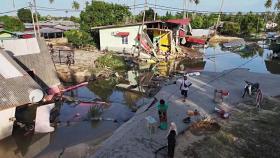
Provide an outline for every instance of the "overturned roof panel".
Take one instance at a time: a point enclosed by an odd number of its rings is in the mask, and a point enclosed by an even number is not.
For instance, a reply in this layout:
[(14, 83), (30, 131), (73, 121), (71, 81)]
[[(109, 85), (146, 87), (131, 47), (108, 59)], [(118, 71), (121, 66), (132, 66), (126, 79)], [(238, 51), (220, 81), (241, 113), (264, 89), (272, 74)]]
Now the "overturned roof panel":
[(31, 54), (36, 54), (40, 53), (40, 49), (37, 41), (36, 38), (31, 38), (27, 39), (18, 39), (4, 40), (1, 42), (5, 50), (5, 51), (12, 52), (13, 55), (15, 56), (19, 56)]
[[(12, 57), (2, 50), (0, 50), (0, 54), (2, 59), (3, 59), (7, 62), (22, 75), (18, 76), (14, 76), (11, 78), (7, 78), (4, 76), (0, 74), (0, 111), (6, 109), (23, 105), (30, 103), (29, 96), (29, 94), (32, 90), (37, 89), (41, 89), (41, 88), (18, 64), (14, 61)], [(2, 64), (4, 63), (0, 62), (0, 67), (4, 66)]]
[(10, 62), (8, 60), (3, 54), (0, 54), (0, 64), (1, 62), (0, 71), (0, 75), (2, 75), (5, 79), (17, 77), (23, 76), (23, 74)]
[(40, 49), (40, 53), (36, 54), (32, 54), (17, 56), (15, 56), (16, 60), (20, 66), (21, 66), (27, 71), (33, 71), (36, 77), (38, 82), (41, 86), (42, 88), (47, 89), (53, 86), (59, 85), (61, 83), (60, 82), (57, 76), (56, 71), (47, 46), (44, 40), (40, 39), (32, 38), (37, 40), (38, 41), (38, 45)]

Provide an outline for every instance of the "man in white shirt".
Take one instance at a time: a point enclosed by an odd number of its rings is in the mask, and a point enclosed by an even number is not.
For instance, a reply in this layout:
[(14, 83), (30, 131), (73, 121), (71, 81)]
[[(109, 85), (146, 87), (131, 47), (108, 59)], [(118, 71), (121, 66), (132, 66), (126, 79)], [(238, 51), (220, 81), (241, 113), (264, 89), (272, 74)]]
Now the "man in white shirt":
[(183, 95), (183, 102), (185, 102), (185, 101), (188, 96), (188, 92), (189, 88), (192, 84), (188, 79), (187, 73), (186, 75), (185, 73), (183, 80), (178, 80), (178, 81), (180, 84), (181, 95)]

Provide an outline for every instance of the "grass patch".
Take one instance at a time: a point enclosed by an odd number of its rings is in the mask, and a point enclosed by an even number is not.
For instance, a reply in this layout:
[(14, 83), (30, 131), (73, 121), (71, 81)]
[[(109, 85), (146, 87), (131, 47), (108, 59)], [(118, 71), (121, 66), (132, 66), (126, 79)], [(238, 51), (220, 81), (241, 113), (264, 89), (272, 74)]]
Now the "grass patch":
[(91, 106), (88, 112), (88, 116), (89, 118), (100, 117), (103, 111), (103, 107), (98, 105), (94, 106)]
[(127, 68), (124, 58), (119, 56), (114, 55), (111, 53), (109, 53), (105, 55), (100, 57), (96, 60), (96, 67), (99, 68), (109, 68), (116, 71), (126, 70)]

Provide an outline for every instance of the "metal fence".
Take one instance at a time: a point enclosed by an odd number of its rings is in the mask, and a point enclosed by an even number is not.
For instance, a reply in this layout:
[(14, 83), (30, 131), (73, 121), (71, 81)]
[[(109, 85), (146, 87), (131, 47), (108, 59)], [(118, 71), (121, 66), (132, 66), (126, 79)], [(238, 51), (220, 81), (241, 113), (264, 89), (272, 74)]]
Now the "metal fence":
[(57, 49), (59, 50), (52, 49), (54, 50), (50, 50), (50, 52), (52, 59), (55, 64), (62, 64), (71, 65), (75, 64), (74, 55), (74, 51), (72, 50), (67, 50)]

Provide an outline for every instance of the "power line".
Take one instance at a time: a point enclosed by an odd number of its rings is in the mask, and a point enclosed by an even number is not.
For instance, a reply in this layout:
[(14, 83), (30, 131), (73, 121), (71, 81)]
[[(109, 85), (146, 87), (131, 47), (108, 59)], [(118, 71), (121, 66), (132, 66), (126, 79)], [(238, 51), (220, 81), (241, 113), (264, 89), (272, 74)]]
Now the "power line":
[(25, 7), (19, 8), (15, 10), (6, 11), (4, 12), (0, 12), (0, 14), (4, 14), (16, 12), (20, 9), (25, 9), (29, 7), (27, 6)]
[[(226, 14), (230, 14), (245, 13), (251, 13), (249, 12), (258, 14), (261, 13), (268, 13), (264, 11), (265, 12), (251, 12), (253, 11), (245, 12), (228, 12), (230, 11), (226, 12), (227, 11), (219, 12), (212, 11), (202, 10), (190, 10), (187, 12), (203, 13), (201, 14), (205, 13), (203, 14), (209, 13), (213, 13), (217, 14), (221, 13)], [(169, 10), (171, 11), (177, 11), (182, 12), (185, 10), (181, 8), (172, 7), (161, 5), (157, 5), (149, 3), (147, 3), (148, 7), (151, 8), (155, 7), (156, 6), (158, 10), (158, 7), (162, 9), (163, 10), (171, 9)], [(139, 6), (138, 8), (140, 8)], [(142, 8), (144, 8), (143, 6)]]

